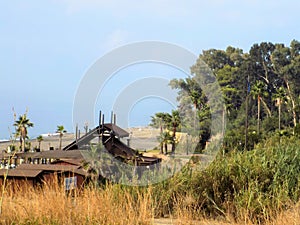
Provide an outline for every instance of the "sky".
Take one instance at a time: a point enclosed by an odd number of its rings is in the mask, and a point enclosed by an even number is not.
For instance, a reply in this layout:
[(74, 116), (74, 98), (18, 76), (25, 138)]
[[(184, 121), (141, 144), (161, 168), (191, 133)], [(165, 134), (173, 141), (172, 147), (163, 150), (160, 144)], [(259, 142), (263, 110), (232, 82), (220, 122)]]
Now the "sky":
[[(299, 0), (212, 0), (208, 1), (194, 0), (181, 1), (177, 0), (128, 1), (110, 0), (15, 0), (5, 1), (1, 0), (0, 6), (0, 139), (8, 138), (13, 129), (13, 107), (18, 115), (23, 114), (28, 108), (28, 116), (35, 126), (29, 130), (29, 136), (34, 137), (42, 133), (55, 132), (57, 125), (64, 125), (67, 131), (73, 132), (74, 126), (72, 119), (74, 97), (82, 79), (90, 67), (100, 58), (111, 50), (130, 43), (152, 40), (167, 42), (181, 46), (198, 55), (203, 51), (211, 48), (224, 49), (230, 45), (248, 51), (254, 43), (269, 41), (288, 45), (293, 39), (300, 40), (300, 31), (299, 27), (300, 15), (298, 11), (300, 4)], [(158, 110), (166, 110), (171, 108), (169, 103), (156, 98), (152, 99), (146, 98), (134, 105), (130, 112), (130, 126), (145, 125), (150, 114)], [(134, 73), (141, 77), (145, 76), (184, 77), (182, 72), (172, 68), (147, 64), (119, 71), (123, 78), (128, 74)], [(114, 99), (117, 92), (122, 86), (122, 80), (115, 83), (112, 78), (106, 92), (100, 93), (96, 104), (96, 111), (103, 106), (105, 113), (112, 109), (108, 99)]]

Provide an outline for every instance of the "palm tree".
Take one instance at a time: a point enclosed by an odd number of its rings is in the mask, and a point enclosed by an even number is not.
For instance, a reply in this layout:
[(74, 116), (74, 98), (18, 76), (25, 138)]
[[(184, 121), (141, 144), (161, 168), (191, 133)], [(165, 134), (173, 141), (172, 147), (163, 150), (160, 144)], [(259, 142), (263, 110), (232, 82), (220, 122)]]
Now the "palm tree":
[(97, 146), (91, 146), (91, 148), (89, 151), (85, 151), (83, 157), (84, 155), (85, 160), (83, 163), (83, 168), (87, 171), (90, 176), (94, 186), (96, 187), (97, 185), (98, 180), (101, 173), (102, 167), (101, 167), (104, 163), (105, 162), (101, 162), (100, 152), (103, 148), (104, 147), (99, 145)]
[(59, 133), (59, 150), (62, 150), (62, 140), (64, 133), (66, 133), (67, 132), (64, 127), (63, 125), (59, 125), (58, 124), (56, 133)]
[(269, 116), (271, 116), (271, 112), (267, 106), (264, 100), (263, 101), (263, 97), (268, 97), (267, 87), (264, 82), (260, 81), (257, 81), (253, 86), (250, 93), (251, 93), (254, 99), (257, 99), (258, 108), (257, 111), (257, 131), (259, 135), (260, 129), (260, 116), (261, 104), (262, 102), (267, 111)]
[(274, 94), (273, 98), (276, 102), (276, 106), (278, 106), (278, 127), (280, 133), (281, 130), (281, 106), (283, 102), (287, 101), (287, 97), (286, 94), (287, 96), (285, 89), (282, 87), (281, 87), (277, 89), (275, 94)]
[(24, 152), (25, 150), (25, 143), (27, 138), (28, 140), (27, 132), (27, 128), (35, 126), (34, 125), (27, 117), (27, 113), (24, 114), (19, 116), (18, 120), (15, 121), (13, 125), (16, 129), (16, 137), (19, 137), (20, 139), (20, 146), (22, 151)]
[(36, 138), (39, 144), (38, 149), (41, 149), (41, 142), (44, 140), (42, 135), (40, 135)]
[(180, 125), (181, 123), (180, 114), (179, 116), (179, 111), (177, 110), (172, 110), (172, 114), (169, 117), (170, 121), (169, 119), (169, 125), (171, 129), (172, 127), (172, 140), (171, 138), (172, 144), (172, 153), (175, 153), (176, 141), (176, 135), (177, 129)]
[(168, 145), (171, 141), (172, 144), (172, 137), (168, 131), (164, 131), (161, 135), (161, 140), (164, 146), (165, 150), (165, 154), (169, 153), (168, 152)]
[(167, 126), (167, 113), (160, 112), (158, 113), (157, 113), (153, 116), (152, 117), (151, 121), (150, 126), (161, 129), (160, 130), (160, 136), (158, 137), (160, 144), (160, 149), (162, 155), (163, 153), (163, 145), (164, 141), (160, 138), (163, 137), (163, 131)]

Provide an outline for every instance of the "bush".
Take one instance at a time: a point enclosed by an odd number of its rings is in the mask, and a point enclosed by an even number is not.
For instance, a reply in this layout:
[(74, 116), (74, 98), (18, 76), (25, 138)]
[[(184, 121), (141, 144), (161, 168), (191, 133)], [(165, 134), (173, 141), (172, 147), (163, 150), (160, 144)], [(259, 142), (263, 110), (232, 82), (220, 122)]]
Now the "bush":
[(175, 214), (178, 207), (176, 203), (181, 202), (180, 208), (187, 202), (179, 201), (179, 199), (190, 199), (188, 207), (192, 209), (195, 217), (215, 217), (233, 218), (237, 220), (244, 218), (248, 218), (251, 222), (258, 223), (274, 218), (283, 210), (299, 201), (300, 193), (300, 184), (299, 180), (300, 168), (300, 141), (294, 137), (290, 138), (286, 137), (280, 139), (275, 136), (257, 145), (255, 149), (251, 151), (232, 151), (222, 158), (221, 153), (208, 168), (203, 171), (198, 171), (192, 163), (182, 171), (171, 179), (161, 184), (154, 186), (153, 191), (153, 195), (158, 202), (155, 209), (156, 215)]
[(300, 156), (299, 151), (300, 141), (294, 138), (282, 139), (280, 143), (275, 137), (268, 140), (263, 144), (258, 145), (255, 150), (244, 152), (232, 152), (226, 157), (219, 157), (203, 172), (197, 174), (196, 178), (192, 182), (192, 188), (196, 191), (199, 198), (198, 202), (202, 212), (208, 215), (214, 216), (230, 214), (236, 218), (241, 218), (245, 214), (254, 221), (260, 221), (267, 218), (275, 212), (278, 212), (299, 200), (300, 192), (300, 184), (299, 180), (300, 168)]

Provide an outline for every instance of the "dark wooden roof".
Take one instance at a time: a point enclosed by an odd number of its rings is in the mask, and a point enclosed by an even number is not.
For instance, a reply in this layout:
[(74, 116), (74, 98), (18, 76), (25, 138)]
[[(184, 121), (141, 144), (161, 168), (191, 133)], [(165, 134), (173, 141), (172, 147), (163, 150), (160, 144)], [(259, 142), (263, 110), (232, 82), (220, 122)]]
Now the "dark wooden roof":
[(21, 177), (34, 178), (39, 175), (42, 171), (43, 170), (37, 169), (28, 170), (12, 169), (8, 169), (10, 170), (5, 169), (1, 169), (0, 172), (0, 177), (3, 177), (7, 172), (8, 170), (8, 177)]
[(19, 157), (26, 158), (43, 158), (62, 159), (81, 159), (83, 158), (82, 154), (80, 150), (67, 151), (59, 150), (48, 150), (46, 151), (30, 153), (32, 152), (18, 153), (15, 154)]
[[(100, 128), (100, 126), (97, 126), (86, 134), (79, 138), (80, 139), (75, 140), (63, 148), (63, 150), (67, 151), (70, 150), (79, 149), (86, 145), (90, 145), (89, 144), (94, 138), (98, 138), (102, 131)], [(110, 123), (105, 123), (107, 124), (103, 124), (103, 126), (104, 130), (109, 132), (113, 131), (114, 135), (120, 138), (128, 137), (129, 135), (129, 133), (125, 130), (114, 124)]]
[(127, 131), (116, 125), (115, 124), (107, 123), (108, 124), (104, 124), (104, 127), (108, 129), (108, 130), (112, 130), (116, 135), (117, 136), (121, 138), (126, 137), (130, 136), (129, 135), (129, 133)]
[(69, 159), (58, 159), (55, 161), (51, 162), (51, 164), (62, 164), (66, 163), (64, 164), (74, 165), (81, 166), (84, 161), (84, 159), (82, 158), (71, 158)]
[(74, 170), (79, 169), (80, 166), (72, 165), (64, 165), (46, 164), (21, 164), (15, 169), (22, 170), (35, 170), (52, 171), (76, 171)]
[(18, 168), (6, 170), (8, 169), (1, 169), (0, 172), (0, 177), (3, 177), (8, 171), (8, 177), (15, 177), (30, 178), (34, 178), (38, 176), (40, 174), (44, 172), (69, 172), (79, 174), (84, 176), (88, 176), (88, 173), (83, 169), (79, 167), (81, 166), (71, 165), (62, 165), (42, 164), (22, 164), (17, 167)]
[(71, 158), (75, 159), (83, 158), (82, 154), (80, 150), (67, 151), (59, 150), (55, 150), (53, 151), (48, 151), (40, 152), (42, 157), (40, 158), (44, 158), (63, 159), (71, 159)]
[(47, 164), (21, 164), (15, 169), (22, 170), (38, 170), (52, 172), (70, 172), (80, 174), (86, 176), (88, 175), (88, 173), (78, 165), (65, 165)]
[[(61, 172), (61, 173), (65, 172), (69, 172), (79, 174), (84, 176), (88, 176), (88, 172), (81, 168), (81, 166), (75, 165), (65, 165), (45, 164), (22, 164), (17, 167), (17, 168), (9, 170), (9, 175), (12, 177), (18, 177), (16, 176), (23, 177), (35, 177), (39, 174), (43, 172)], [(7, 170), (2, 170), (5, 171)], [(4, 172), (2, 175), (3, 176)]]

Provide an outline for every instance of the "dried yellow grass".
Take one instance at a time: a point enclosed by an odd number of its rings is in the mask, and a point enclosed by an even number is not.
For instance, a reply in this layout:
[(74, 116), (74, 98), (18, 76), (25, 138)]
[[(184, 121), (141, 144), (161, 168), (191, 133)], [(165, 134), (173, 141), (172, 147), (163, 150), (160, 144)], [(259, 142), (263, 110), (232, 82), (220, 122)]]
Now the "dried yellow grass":
[[(227, 225), (231, 224), (236, 225), (254, 225), (246, 214), (237, 220), (230, 217), (230, 212), (223, 217), (211, 219), (202, 217), (200, 211), (195, 206), (196, 201), (191, 194), (187, 193), (184, 196), (174, 199), (174, 209), (168, 218), (160, 218), (154, 219), (154, 210), (157, 203), (153, 196), (152, 188), (144, 188), (142, 189), (137, 187), (125, 188), (119, 185), (108, 185), (104, 188), (85, 188), (79, 192), (75, 192), (71, 195), (67, 195), (62, 187), (54, 182), (52, 185), (46, 185), (42, 188), (34, 188), (30, 186), (24, 187), (15, 187), (12, 192), (9, 185), (6, 189), (3, 201), (3, 211), (0, 220), (0, 224), (63, 224), (68, 225), (95, 224), (137, 224), (141, 225), (146, 224), (172, 224), (181, 225), (185, 224), (196, 225)], [(281, 213), (273, 213), (279, 215), (275, 218), (266, 219), (266, 225), (296, 225), (300, 224), (300, 203), (290, 209)]]
[(3, 210), (0, 221), (1, 224), (64, 224), (68, 225), (94, 224), (149, 224), (152, 218), (152, 214), (150, 197), (150, 193), (137, 191), (135, 197), (128, 192), (124, 192), (116, 186), (109, 186), (104, 189), (89, 188), (85, 189), (80, 193), (74, 193), (73, 197), (67, 196), (63, 188), (53, 184), (51, 187), (47, 186), (42, 189), (35, 190), (31, 187), (21, 188), (14, 192), (9, 192), (5, 193), (3, 204)]

